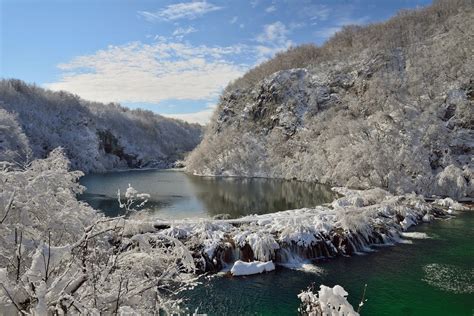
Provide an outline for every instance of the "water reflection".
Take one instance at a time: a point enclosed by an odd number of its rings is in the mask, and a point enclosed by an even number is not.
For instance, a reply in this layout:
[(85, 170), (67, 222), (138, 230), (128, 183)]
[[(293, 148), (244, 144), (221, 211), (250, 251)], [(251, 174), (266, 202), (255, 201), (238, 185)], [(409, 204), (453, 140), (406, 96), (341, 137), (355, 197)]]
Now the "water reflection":
[(149, 193), (151, 197), (147, 205), (150, 212), (160, 218), (211, 217), (220, 214), (229, 214), (232, 219), (250, 214), (262, 214), (297, 208), (310, 207), (332, 201), (334, 195), (328, 187), (319, 184), (275, 179), (247, 178), (226, 178), (198, 177), (172, 170), (146, 170), (87, 175), (81, 179), (81, 183), (88, 188), (79, 198), (109, 216), (121, 215), (122, 211), (118, 206), (117, 199), (117, 188), (124, 192), (129, 183), (139, 191)]
[(197, 191), (198, 198), (204, 203), (208, 212), (211, 216), (223, 213), (228, 214), (233, 218), (237, 218), (245, 215), (270, 213), (284, 210), (314, 206), (333, 201), (334, 194), (325, 186), (319, 184), (294, 181), (289, 181), (274, 179), (250, 178), (203, 178), (191, 176), (188, 178), (192, 184), (200, 189), (195, 191)]

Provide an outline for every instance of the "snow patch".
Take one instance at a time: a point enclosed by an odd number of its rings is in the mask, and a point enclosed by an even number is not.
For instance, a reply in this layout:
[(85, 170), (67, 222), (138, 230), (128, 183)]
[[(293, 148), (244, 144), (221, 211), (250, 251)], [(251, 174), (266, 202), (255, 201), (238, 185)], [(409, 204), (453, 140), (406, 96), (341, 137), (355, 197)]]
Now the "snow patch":
[(232, 275), (236, 276), (240, 276), (258, 274), (265, 272), (269, 272), (275, 270), (275, 266), (273, 262), (272, 261), (264, 262), (258, 261), (248, 262), (244, 262), (240, 260), (239, 260), (234, 263), (234, 264), (231, 270)]

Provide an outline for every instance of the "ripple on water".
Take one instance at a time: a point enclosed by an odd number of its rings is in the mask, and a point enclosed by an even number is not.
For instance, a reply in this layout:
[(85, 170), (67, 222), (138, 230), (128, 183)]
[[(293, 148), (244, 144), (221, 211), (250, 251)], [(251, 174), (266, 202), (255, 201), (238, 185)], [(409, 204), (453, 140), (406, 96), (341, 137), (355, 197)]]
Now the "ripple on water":
[(474, 292), (474, 269), (466, 269), (453, 265), (432, 263), (423, 267), (425, 274), (424, 281), (433, 286), (442, 290), (459, 294), (469, 294)]
[(289, 269), (296, 270), (319, 275), (325, 274), (325, 270), (323, 268), (310, 263), (304, 262), (292, 262), (294, 263), (289, 263), (279, 264), (282, 266)]
[(432, 238), (427, 234), (422, 232), (402, 232), (401, 235), (406, 238), (415, 239), (428, 239)]

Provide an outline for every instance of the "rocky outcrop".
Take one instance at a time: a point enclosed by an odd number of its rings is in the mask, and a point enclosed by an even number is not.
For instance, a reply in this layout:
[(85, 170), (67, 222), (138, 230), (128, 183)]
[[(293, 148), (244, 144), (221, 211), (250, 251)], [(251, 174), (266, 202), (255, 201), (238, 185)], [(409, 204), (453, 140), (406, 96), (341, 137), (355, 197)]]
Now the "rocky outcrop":
[[(443, 27), (434, 24), (423, 40), (374, 51), (370, 46), (355, 52), (348, 59), (328, 58), (323, 62), (304, 67), (279, 71), (266, 77), (252, 85), (230, 86), (223, 95), (216, 114), (201, 144), (190, 156), (187, 162), (188, 171), (199, 175), (228, 175), (261, 176), (322, 182), (327, 184), (360, 188), (381, 187), (395, 193), (413, 192), (425, 195), (448, 196), (458, 200), (474, 197), (473, 171), (474, 167), (474, 100), (473, 96), (474, 46), (472, 39), (474, 11), (471, 5), (453, 12), (443, 23)], [(408, 13), (400, 22), (411, 17)], [(373, 32), (376, 25), (366, 32)], [(425, 17), (420, 10), (420, 17)]]

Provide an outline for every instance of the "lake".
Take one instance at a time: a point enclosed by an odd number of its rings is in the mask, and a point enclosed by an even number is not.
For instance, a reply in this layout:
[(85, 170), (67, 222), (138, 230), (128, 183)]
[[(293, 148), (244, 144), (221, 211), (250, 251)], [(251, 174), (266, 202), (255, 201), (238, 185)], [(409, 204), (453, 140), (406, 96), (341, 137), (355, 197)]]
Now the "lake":
[[(340, 283), (349, 293), (349, 301), (355, 306), (359, 303), (365, 283), (367, 285), (366, 302), (362, 310), (362, 315), (474, 315), (474, 212), (461, 212), (453, 218), (420, 225), (411, 230), (427, 234), (427, 239), (406, 239), (411, 242), (390, 247), (375, 248), (375, 252), (360, 256), (344, 257), (316, 263), (318, 273), (298, 271), (277, 267), (276, 271), (267, 274), (233, 278), (215, 276), (208, 280), (203, 278), (203, 284), (184, 295), (187, 306), (193, 311), (198, 308), (200, 312), (210, 315), (296, 315), (299, 304), (297, 294), (312, 284), (318, 289), (320, 284), (331, 286)], [(332, 201), (335, 195), (325, 186), (302, 182), (271, 179), (209, 178), (192, 176), (176, 170), (136, 170), (132, 171), (86, 175), (80, 182), (88, 188), (80, 198), (110, 216), (120, 214), (116, 197), (118, 188), (124, 193), (129, 183), (141, 192), (150, 193), (149, 212), (161, 218), (210, 217), (225, 213), (234, 218), (255, 213), (259, 214), (304, 207), (309, 207)]]
[(360, 256), (344, 257), (317, 263), (319, 273), (313, 273), (291, 270), (279, 267), (274, 271), (266, 274), (233, 278), (218, 276), (212, 278), (185, 295), (189, 308), (193, 311), (198, 307), (200, 312), (211, 315), (296, 315), (299, 304), (297, 294), (312, 284), (318, 289), (320, 284), (331, 286), (338, 284), (344, 287), (349, 293), (349, 300), (356, 309), (363, 292), (364, 284), (367, 284), (366, 298), (368, 299), (361, 311), (361, 315), (381, 315), (394, 316), (427, 315), (434, 316), (439, 315), (472, 316), (474, 311), (474, 211), (461, 213), (448, 220), (437, 220), (429, 224), (422, 224), (411, 230), (428, 234), (429, 239), (412, 239), (410, 244), (399, 244), (395, 246), (376, 248), (376, 252)]
[(232, 219), (252, 214), (270, 213), (284, 210), (315, 206), (330, 202), (334, 199), (335, 195), (328, 187), (320, 184), (277, 179), (249, 178), (200, 177), (187, 174), (180, 170), (132, 170), (128, 171), (85, 175), (79, 182), (88, 189), (79, 198), (109, 216), (115, 216), (121, 214), (122, 210), (118, 206), (116, 190), (120, 189), (123, 195), (129, 183), (140, 192), (148, 193), (152, 196), (146, 206), (152, 214), (158, 218), (169, 219), (196, 218), (201, 217), (210, 218), (222, 214), (228, 214)]

